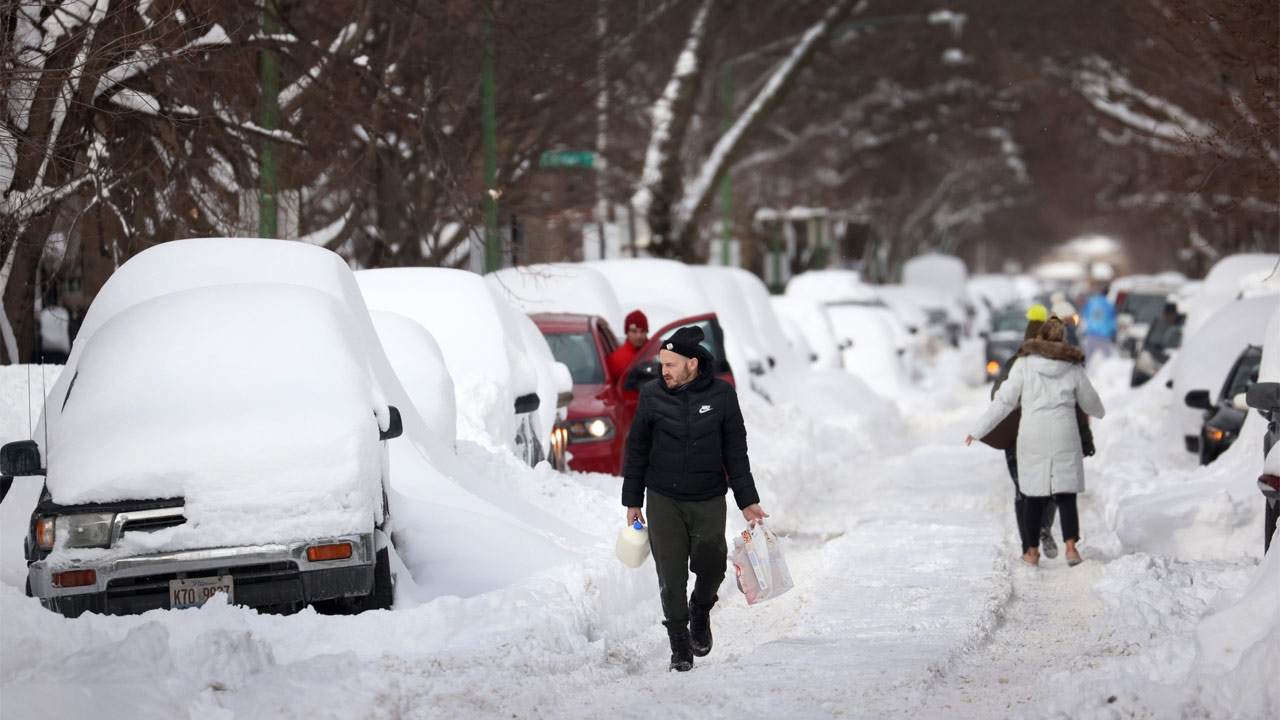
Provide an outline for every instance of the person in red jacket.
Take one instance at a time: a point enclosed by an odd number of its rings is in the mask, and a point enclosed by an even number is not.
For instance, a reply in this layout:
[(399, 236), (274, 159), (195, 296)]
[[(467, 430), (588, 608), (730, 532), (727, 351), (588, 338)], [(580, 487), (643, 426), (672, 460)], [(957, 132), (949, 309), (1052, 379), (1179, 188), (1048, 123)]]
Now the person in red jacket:
[(620, 376), (648, 339), (648, 328), (647, 317), (638, 309), (626, 316), (625, 323), (626, 341), (607, 357), (607, 365), (611, 375), (615, 377)]

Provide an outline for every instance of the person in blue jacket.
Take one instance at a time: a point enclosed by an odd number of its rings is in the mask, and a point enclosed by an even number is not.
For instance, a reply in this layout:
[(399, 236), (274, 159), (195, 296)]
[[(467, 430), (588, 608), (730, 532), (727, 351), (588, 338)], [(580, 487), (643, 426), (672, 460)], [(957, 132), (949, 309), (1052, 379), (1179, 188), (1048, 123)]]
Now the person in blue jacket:
[(1091, 362), (1096, 353), (1101, 352), (1105, 358), (1113, 354), (1117, 329), (1115, 308), (1108, 298), (1108, 286), (1102, 283), (1083, 308), (1082, 317), (1084, 334), (1082, 348), (1085, 354), (1087, 362)]

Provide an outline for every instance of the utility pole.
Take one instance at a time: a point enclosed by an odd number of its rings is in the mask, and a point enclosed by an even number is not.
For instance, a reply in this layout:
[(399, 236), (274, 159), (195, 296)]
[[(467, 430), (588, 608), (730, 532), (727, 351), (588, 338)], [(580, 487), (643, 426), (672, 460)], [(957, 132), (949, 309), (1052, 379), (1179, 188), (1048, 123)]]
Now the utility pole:
[(605, 48), (607, 39), (608, 23), (606, 0), (597, 0), (597, 30), (599, 46), (597, 66), (598, 80), (600, 84), (596, 100), (597, 117), (596, 150), (593, 165), (595, 175), (596, 205), (595, 211), (597, 228), (600, 238), (600, 256), (602, 260), (607, 258), (606, 224), (609, 220), (609, 211), (607, 175), (608, 169), (606, 154), (608, 143), (608, 99), (609, 86), (606, 67), (607, 55)]
[[(722, 265), (727, 266), (731, 265), (731, 257), (730, 246), (732, 235), (731, 182), (730, 178), (731, 168), (725, 167), (721, 183), (721, 208), (722, 212), (721, 227), (722, 249)], [(732, 126), (733, 104), (733, 58), (724, 61), (722, 75), (722, 133), (727, 133)]]
[(483, 25), (482, 110), (482, 128), (484, 152), (484, 182), (483, 213), (485, 229), (485, 256), (484, 269), (486, 274), (499, 269), (501, 265), (501, 252), (497, 218), (497, 199), (499, 192), (496, 186), (496, 135), (494, 69), (495, 48), (492, 29), (493, 11), (491, 3), (484, 3)]
[[(277, 225), (278, 162), (274, 139), (267, 138), (262, 141), (260, 161), (259, 194), (259, 237), (278, 238)], [(261, 78), (260, 124), (267, 131), (278, 130), (279, 65), (275, 51), (271, 49), (269, 40), (262, 53), (260, 70)], [(279, 28), (275, 0), (263, 0), (262, 34), (269, 37), (275, 34)]]

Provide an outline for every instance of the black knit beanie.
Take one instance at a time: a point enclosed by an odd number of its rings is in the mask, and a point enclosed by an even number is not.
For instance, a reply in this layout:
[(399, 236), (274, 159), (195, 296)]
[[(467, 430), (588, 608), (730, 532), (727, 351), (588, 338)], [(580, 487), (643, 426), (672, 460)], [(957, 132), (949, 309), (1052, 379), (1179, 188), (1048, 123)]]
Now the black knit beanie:
[(687, 326), (679, 329), (667, 340), (661, 344), (661, 348), (674, 352), (687, 358), (702, 358), (706, 351), (699, 344), (704, 340), (705, 335), (702, 329), (696, 326)]

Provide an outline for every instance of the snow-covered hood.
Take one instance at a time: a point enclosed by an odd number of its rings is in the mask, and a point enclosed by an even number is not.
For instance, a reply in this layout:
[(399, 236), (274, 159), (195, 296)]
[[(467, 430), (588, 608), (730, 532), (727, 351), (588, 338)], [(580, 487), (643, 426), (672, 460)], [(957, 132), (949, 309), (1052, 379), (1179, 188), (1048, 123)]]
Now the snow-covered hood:
[(161, 549), (284, 540), (370, 530), (380, 505), (381, 448), (375, 411), (386, 409), (354, 337), (349, 309), (329, 295), (300, 286), (236, 285), (187, 290), (140, 303), (107, 320), (82, 350), (69, 394), (49, 400), (65, 406), (49, 432), (47, 487), (54, 501), (62, 505), (178, 497), (184, 498), (188, 522), (149, 539)]

